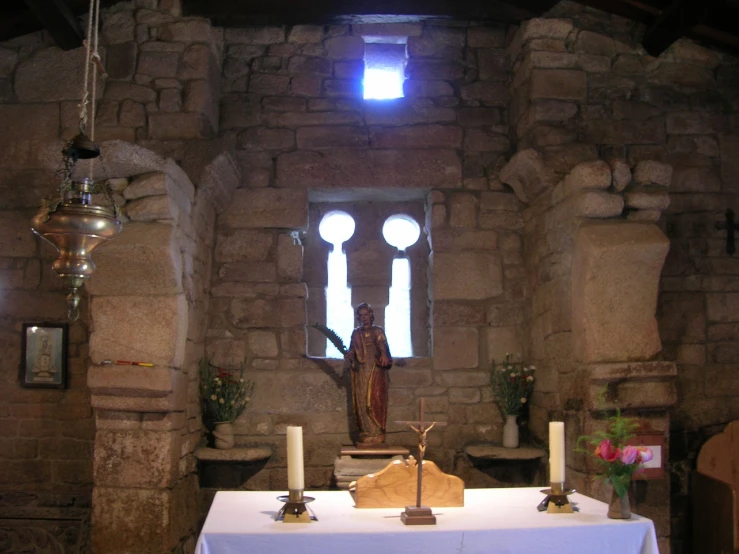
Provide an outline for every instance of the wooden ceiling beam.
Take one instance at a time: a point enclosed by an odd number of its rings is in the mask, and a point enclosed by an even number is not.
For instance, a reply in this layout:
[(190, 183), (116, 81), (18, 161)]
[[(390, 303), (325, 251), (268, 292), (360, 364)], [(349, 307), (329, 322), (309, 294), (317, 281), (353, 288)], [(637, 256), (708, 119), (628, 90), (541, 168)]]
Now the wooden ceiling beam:
[(70, 50), (81, 46), (84, 37), (83, 32), (76, 18), (66, 3), (62, 0), (23, 0), (37, 19), (48, 31), (60, 47), (64, 50)]
[(183, 10), (186, 15), (210, 17), (216, 25), (230, 27), (245, 25), (271, 25), (322, 24), (334, 22), (359, 22), (372, 20), (373, 16), (394, 16), (396, 18), (378, 17), (378, 21), (420, 20), (426, 17), (442, 17), (464, 19), (515, 21), (538, 16), (557, 4), (557, 0), (314, 0), (307, 2), (291, 0), (188, 0), (183, 0)]
[(658, 56), (680, 37), (690, 34), (695, 27), (703, 22), (726, 2), (726, 0), (676, 0), (670, 7), (662, 11), (646, 32), (642, 43), (646, 51), (653, 56)]

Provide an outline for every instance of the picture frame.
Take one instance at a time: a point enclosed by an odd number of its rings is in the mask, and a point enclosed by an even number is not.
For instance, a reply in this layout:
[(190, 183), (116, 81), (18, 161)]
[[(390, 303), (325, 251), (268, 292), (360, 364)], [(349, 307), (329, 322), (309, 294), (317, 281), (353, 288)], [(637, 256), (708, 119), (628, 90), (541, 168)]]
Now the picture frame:
[(67, 387), (68, 369), (68, 324), (43, 322), (44, 323), (23, 323), (22, 338), (21, 363), (19, 375), (20, 386), (28, 388), (52, 388), (63, 389)]

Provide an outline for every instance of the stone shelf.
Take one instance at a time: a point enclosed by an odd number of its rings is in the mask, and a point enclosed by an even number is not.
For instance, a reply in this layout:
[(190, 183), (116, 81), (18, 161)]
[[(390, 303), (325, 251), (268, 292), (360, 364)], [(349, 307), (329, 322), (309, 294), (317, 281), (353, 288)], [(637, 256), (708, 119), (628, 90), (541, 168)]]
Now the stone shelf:
[(197, 459), (202, 461), (231, 462), (252, 462), (265, 460), (271, 457), (272, 453), (272, 448), (268, 446), (259, 446), (257, 447), (237, 447), (227, 450), (204, 447), (197, 448), (194, 454)]
[(547, 452), (545, 450), (528, 445), (523, 445), (518, 448), (506, 448), (488, 443), (476, 443), (464, 447), (465, 453), (470, 457), (487, 460), (535, 460), (543, 458), (547, 456)]

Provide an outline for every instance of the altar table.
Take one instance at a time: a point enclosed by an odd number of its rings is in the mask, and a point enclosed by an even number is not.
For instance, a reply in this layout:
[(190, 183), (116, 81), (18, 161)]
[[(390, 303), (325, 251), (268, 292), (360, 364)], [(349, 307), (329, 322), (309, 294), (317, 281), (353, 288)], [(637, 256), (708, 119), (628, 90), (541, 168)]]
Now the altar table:
[(539, 488), (465, 489), (465, 506), (456, 508), (433, 508), (438, 524), (431, 526), (405, 526), (400, 520), (401, 509), (356, 509), (349, 493), (345, 491), (307, 491), (316, 500), (308, 505), (319, 521), (306, 524), (276, 522), (274, 517), (283, 504), (275, 498), (283, 493), (273, 491), (244, 492), (221, 491), (216, 494), (197, 544), (196, 554), (421, 554), (659, 554), (654, 526), (651, 520), (635, 515), (629, 520), (611, 520), (606, 517), (607, 504), (577, 493), (569, 497), (581, 511), (571, 514), (552, 514), (537, 511), (536, 507), (544, 497)]

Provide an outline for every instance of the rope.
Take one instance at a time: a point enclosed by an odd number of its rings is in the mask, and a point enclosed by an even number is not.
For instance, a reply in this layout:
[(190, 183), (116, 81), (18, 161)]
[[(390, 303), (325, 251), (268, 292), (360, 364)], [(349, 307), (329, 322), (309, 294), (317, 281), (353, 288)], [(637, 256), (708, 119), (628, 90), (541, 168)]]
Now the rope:
[(97, 0), (90, 0), (90, 4), (88, 16), (88, 21), (87, 34), (88, 40), (84, 41), (86, 46), (85, 67), (85, 71), (81, 99), (79, 120), (80, 118), (80, 132), (84, 132), (87, 122), (88, 117), (86, 108), (88, 103), (88, 90), (91, 48), (91, 44), (88, 38), (92, 35), (93, 21), (93, 11), (96, 1)]
[[(100, 0), (91, 0), (92, 5), (94, 2), (95, 12), (95, 20), (92, 39), (93, 39), (92, 52), (91, 54), (88, 46), (88, 61), (86, 64), (86, 71), (89, 71), (89, 67), (94, 63), (99, 67), (103, 67), (98, 50), (99, 30), (99, 20)], [(92, 93), (90, 115), (91, 113), (90, 134), (90, 139), (94, 143), (95, 135), (96, 101), (97, 77), (97, 72), (95, 67), (93, 67), (92, 84)], [(94, 157), (89, 160), (89, 179), (93, 182), (94, 168)], [(92, 19), (92, 12), (90, 12), (89, 19)], [(88, 34), (88, 42), (91, 37)]]

